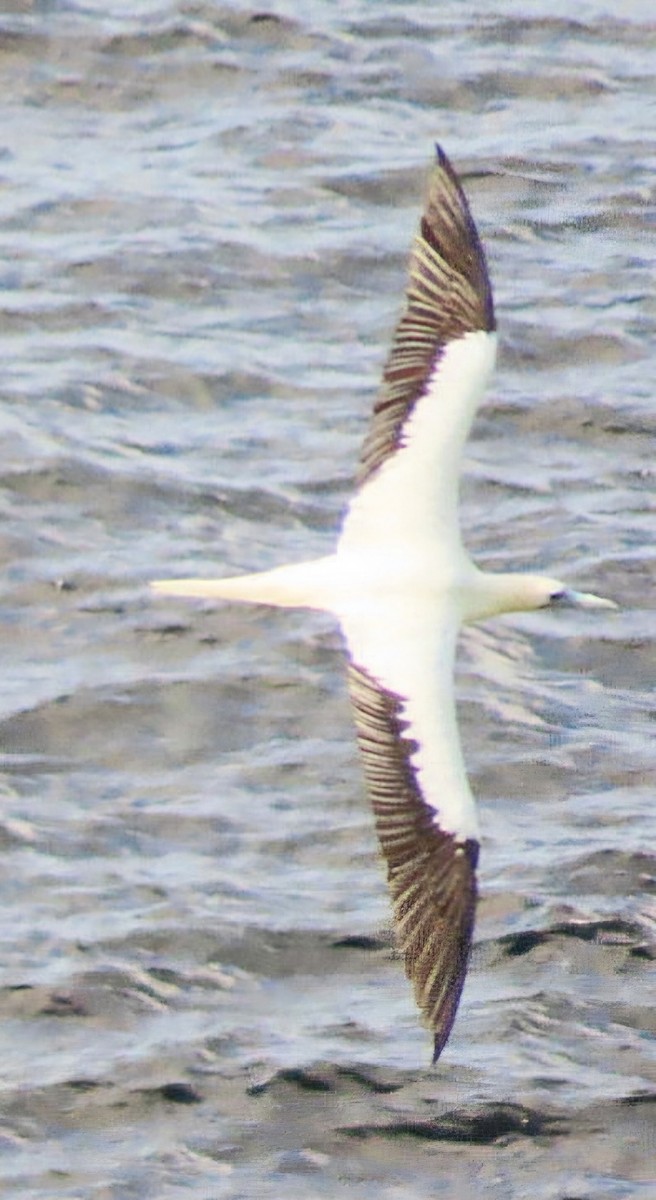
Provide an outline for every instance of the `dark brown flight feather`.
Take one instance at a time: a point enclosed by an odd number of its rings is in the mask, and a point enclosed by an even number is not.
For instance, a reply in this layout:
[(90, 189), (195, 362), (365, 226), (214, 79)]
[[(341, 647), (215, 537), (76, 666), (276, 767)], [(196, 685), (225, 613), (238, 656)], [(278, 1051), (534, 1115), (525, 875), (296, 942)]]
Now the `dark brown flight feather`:
[(430, 175), (426, 205), (410, 259), (405, 311), (396, 329), (390, 354), (383, 375), (383, 381), (361, 456), (356, 483), (363, 484), (402, 443), (403, 427), (417, 400), (424, 394), (442, 351), (449, 342), (471, 331), (492, 331), (495, 327), (493, 300), (484, 252), (459, 181), (445, 153), (436, 146), (437, 161)]
[(349, 687), (369, 797), (372, 803), (378, 836), (387, 867), (388, 881), (394, 905), (397, 943), (404, 957), (406, 973), (413, 986), (416, 1002), (434, 1036), (434, 1063), (439, 1057), (453, 1025), (467, 969), (473, 929), (477, 894), (475, 873), (479, 846), (475, 840), (457, 841), (452, 834), (441, 831), (436, 823), (436, 814), (423, 799), (411, 760), (417, 744), (407, 735), (407, 725), (402, 716), (402, 698), (386, 691), (359, 666), (349, 665)]

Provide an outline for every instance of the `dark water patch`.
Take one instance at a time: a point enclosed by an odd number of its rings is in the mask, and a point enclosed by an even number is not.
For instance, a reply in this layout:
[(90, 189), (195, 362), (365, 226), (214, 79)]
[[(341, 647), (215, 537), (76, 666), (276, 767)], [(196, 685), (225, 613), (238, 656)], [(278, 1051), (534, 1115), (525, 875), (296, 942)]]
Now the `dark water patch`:
[(499, 939), (499, 943), (509, 956), (521, 956), (531, 952), (535, 947), (552, 942), (560, 937), (579, 939), (585, 942), (592, 942), (600, 946), (630, 946), (643, 943), (644, 931), (638, 922), (634, 923), (618, 918), (593, 921), (575, 919), (570, 922), (555, 923), (546, 930), (528, 930), (515, 934), (511, 934)]
[(565, 1118), (552, 1114), (539, 1113), (519, 1105), (509, 1104), (495, 1104), (445, 1113), (443, 1117), (430, 1120), (411, 1120), (391, 1122), (386, 1125), (348, 1127), (341, 1131), (355, 1138), (379, 1137), (408, 1137), (431, 1141), (443, 1141), (490, 1145), (502, 1141), (506, 1143), (513, 1135), (532, 1138), (539, 1137), (553, 1137), (567, 1132), (568, 1122)]
[(290, 1068), (280, 1072), (279, 1077), (282, 1082), (290, 1084), (303, 1093), (327, 1092), (333, 1089), (329, 1080), (316, 1073), (306, 1069)]
[(170, 1103), (188, 1105), (202, 1103), (202, 1097), (198, 1090), (187, 1083), (176, 1081), (165, 1083), (154, 1089), (144, 1089), (144, 1096), (152, 1096), (153, 1100), (162, 1099)]
[(341, 948), (365, 951), (376, 951), (384, 948), (389, 944), (385, 940), (367, 935), (351, 935), (339, 939), (333, 943), (336, 948)]

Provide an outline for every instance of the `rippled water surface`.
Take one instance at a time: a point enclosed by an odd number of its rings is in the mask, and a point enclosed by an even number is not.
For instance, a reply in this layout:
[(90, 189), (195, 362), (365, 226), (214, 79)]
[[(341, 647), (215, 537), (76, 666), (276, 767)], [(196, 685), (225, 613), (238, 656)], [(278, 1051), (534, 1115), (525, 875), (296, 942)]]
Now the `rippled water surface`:
[[(656, 675), (654, 468), (654, 144), (656, 24), (651, 3), (531, 2), (241, 4), (113, 2), (101, 6), (13, 1), (0, 16), (0, 236), (2, 245), (0, 455), (3, 686), (0, 695), (2, 790), (1, 1176), (7, 1193), (23, 1197), (351, 1197), (563, 1200), (653, 1196), (656, 1056), (654, 1052), (655, 778), (653, 681)], [(252, 569), (328, 551), (334, 540), (402, 293), (406, 258), (436, 138), (461, 172), (491, 260), (502, 342), (500, 369), (469, 446), (463, 500), (466, 542), (485, 566), (545, 568), (618, 600), (619, 614), (542, 614), (501, 620), (465, 634), (458, 675), (462, 735), (485, 830), (476, 948), (455, 1032), (436, 1070), (388, 931), (389, 909), (354, 744), (338, 635), (328, 617), (154, 600), (145, 585), (161, 575)]]

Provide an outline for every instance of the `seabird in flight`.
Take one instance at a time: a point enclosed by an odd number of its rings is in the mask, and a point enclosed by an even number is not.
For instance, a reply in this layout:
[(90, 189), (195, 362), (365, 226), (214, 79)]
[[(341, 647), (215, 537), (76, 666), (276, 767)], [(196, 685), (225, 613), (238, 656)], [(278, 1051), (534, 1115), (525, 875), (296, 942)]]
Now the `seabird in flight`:
[(347, 646), (349, 687), (363, 766), (394, 907), (397, 940), (419, 1009), (434, 1037), (434, 1062), (440, 1056), (454, 1022), (467, 968), (475, 915), (480, 824), (464, 766), (456, 718), (453, 671), (460, 624), (503, 614), (565, 605), (612, 608), (612, 601), (573, 590), (559, 580), (533, 574), (481, 572), (462, 545), (458, 513), (459, 480), (464, 443), (495, 360), (496, 341), (494, 305), (484, 252), (459, 179), (440, 147), (430, 175), (425, 208), (411, 254), (405, 304), (394, 338), (360, 459), (355, 495), (348, 509), (334, 555), (237, 578), (160, 580), (152, 585), (157, 592), (172, 595), (313, 608), (332, 612), (340, 622)]

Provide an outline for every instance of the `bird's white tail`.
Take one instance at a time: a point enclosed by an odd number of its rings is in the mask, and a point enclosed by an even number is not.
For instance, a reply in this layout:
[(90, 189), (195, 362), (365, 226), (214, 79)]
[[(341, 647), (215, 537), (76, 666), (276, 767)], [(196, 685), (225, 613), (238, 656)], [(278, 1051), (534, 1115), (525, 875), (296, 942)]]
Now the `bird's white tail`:
[(268, 571), (221, 579), (190, 578), (158, 580), (151, 584), (152, 589), (161, 594), (185, 597), (209, 599), (220, 599), (252, 603), (260, 603), (283, 607), (306, 607), (327, 610), (333, 608), (334, 578), (334, 556), (288, 565)]

